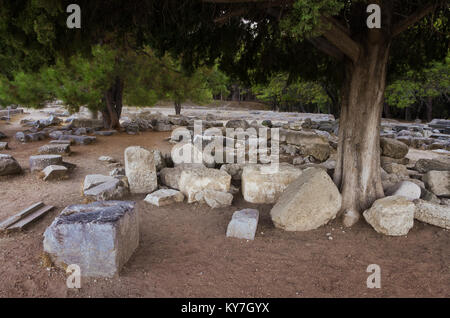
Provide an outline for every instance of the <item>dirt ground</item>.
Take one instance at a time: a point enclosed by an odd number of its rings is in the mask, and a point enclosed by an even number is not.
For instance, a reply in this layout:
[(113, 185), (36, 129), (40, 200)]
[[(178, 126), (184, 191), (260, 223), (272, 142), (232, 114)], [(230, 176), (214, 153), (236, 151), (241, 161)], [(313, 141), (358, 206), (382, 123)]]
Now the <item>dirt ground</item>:
[[(118, 276), (112, 279), (82, 279), (81, 290), (66, 289), (66, 272), (56, 268), (46, 268), (42, 262), (42, 235), (46, 228), (63, 208), (68, 205), (83, 202), (80, 192), (85, 175), (95, 173), (108, 174), (111, 168), (96, 159), (102, 155), (110, 155), (123, 163), (123, 151), (127, 146), (136, 145), (168, 151), (171, 145), (164, 140), (170, 133), (147, 132), (136, 136), (121, 134), (109, 137), (99, 137), (96, 145), (72, 147), (74, 153), (64, 160), (77, 165), (69, 180), (45, 183), (27, 170), (22, 176), (0, 177), (0, 221), (39, 200), (57, 208), (22, 232), (0, 234), (0, 297), (450, 297), (450, 231), (416, 221), (413, 228), (406, 237), (388, 237), (377, 233), (364, 221), (349, 229), (342, 229), (339, 219), (314, 231), (301, 233), (287, 232), (274, 228), (269, 215), (271, 206), (248, 204), (240, 197), (235, 198), (232, 207), (214, 210), (205, 205), (182, 203), (159, 208), (143, 203), (144, 195), (136, 195), (129, 198), (138, 202), (140, 217), (140, 246)], [(249, 241), (225, 238), (226, 228), (233, 212), (244, 207), (257, 207), (261, 213), (255, 241)], [(22, 144), (9, 137), (11, 150), (3, 151), (14, 156), (24, 168), (28, 169), (28, 160), (45, 141)], [(381, 289), (368, 289), (366, 285), (368, 264), (378, 264), (381, 268)], [(16, 126), (2, 126), (1, 130), (9, 136), (14, 136)]]

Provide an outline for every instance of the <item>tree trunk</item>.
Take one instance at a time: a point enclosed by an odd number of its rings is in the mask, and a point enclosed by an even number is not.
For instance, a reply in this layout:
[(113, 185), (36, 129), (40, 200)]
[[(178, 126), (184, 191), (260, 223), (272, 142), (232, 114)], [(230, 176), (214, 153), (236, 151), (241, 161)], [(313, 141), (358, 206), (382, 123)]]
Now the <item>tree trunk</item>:
[(104, 97), (105, 107), (102, 111), (102, 115), (104, 124), (104, 128), (111, 129), (120, 129), (120, 122), (119, 122), (122, 110), (123, 104), (123, 81), (118, 77), (116, 77), (114, 84), (105, 92)]
[(174, 102), (175, 112), (176, 115), (180, 115), (181, 113), (181, 103), (179, 102)]
[(368, 38), (359, 57), (356, 62), (347, 61), (344, 85), (341, 92), (342, 96), (341, 106), (338, 151), (334, 180), (336, 184), (340, 189), (342, 196), (342, 206), (343, 222), (345, 226), (350, 226), (357, 222), (361, 212), (370, 207), (375, 200), (384, 196), (381, 180), (380, 159), (380, 124), (383, 107), (387, 65), (389, 50), (389, 42), (379, 33)]
[(433, 101), (432, 97), (428, 97), (426, 103), (426, 118), (427, 122), (433, 121), (432, 120), (432, 107)]

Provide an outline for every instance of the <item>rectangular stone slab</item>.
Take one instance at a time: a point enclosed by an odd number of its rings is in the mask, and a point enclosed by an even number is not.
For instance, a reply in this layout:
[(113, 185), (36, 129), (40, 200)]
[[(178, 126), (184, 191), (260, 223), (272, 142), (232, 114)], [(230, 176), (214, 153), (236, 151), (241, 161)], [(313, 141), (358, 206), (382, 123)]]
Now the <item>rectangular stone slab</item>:
[(71, 205), (64, 209), (61, 213), (45, 231), (43, 245), (45, 251), (56, 265), (62, 267), (76, 263), (81, 269), (81, 276), (94, 277), (112, 277), (118, 274), (120, 270), (133, 254), (139, 243), (139, 219), (135, 202), (129, 201), (104, 201), (87, 204)]

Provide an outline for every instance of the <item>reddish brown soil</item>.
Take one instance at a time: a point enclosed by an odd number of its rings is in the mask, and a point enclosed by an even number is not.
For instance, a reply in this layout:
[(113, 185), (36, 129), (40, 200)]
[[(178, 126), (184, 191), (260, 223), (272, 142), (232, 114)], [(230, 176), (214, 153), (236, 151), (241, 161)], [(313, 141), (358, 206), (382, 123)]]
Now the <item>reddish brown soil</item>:
[[(120, 135), (99, 138), (98, 144), (88, 146), (73, 146), (74, 154), (65, 160), (78, 165), (68, 181), (45, 183), (27, 170), (22, 176), (0, 177), (0, 221), (39, 200), (58, 207), (21, 233), (0, 234), (0, 297), (450, 297), (450, 232), (417, 221), (407, 237), (389, 237), (378, 234), (364, 222), (343, 231), (338, 220), (317, 230), (303, 233), (287, 232), (274, 228), (269, 215), (271, 205), (251, 205), (238, 196), (232, 207), (214, 210), (204, 205), (182, 203), (160, 208), (143, 203), (144, 194), (129, 198), (137, 201), (141, 216), (139, 248), (123, 269), (119, 277), (111, 279), (82, 279), (81, 290), (67, 290), (65, 271), (54, 268), (48, 269), (42, 265), (42, 234), (58, 213), (67, 205), (82, 202), (80, 187), (85, 175), (95, 173), (106, 174), (112, 169), (96, 159), (101, 155), (110, 155), (123, 162), (123, 151), (127, 146), (136, 145), (169, 151), (171, 145), (163, 140), (169, 133), (148, 132), (137, 136)], [(226, 228), (233, 212), (244, 207), (257, 207), (261, 214), (255, 241), (249, 241), (225, 238)], [(24, 168), (28, 168), (28, 157), (48, 141), (20, 144), (9, 138), (12, 150), (4, 151), (13, 155)], [(381, 289), (367, 289), (366, 284), (368, 264), (378, 264), (381, 268)], [(2, 125), (2, 131), (12, 136), (15, 132)], [(331, 233), (333, 240), (328, 240), (327, 233)]]

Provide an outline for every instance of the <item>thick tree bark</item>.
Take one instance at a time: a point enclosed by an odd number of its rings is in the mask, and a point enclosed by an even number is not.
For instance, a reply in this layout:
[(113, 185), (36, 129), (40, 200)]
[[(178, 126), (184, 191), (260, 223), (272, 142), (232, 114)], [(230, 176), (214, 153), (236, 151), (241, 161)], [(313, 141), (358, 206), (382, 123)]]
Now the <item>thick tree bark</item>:
[(180, 115), (181, 113), (181, 103), (179, 102), (174, 102), (175, 113), (176, 115)]
[(389, 43), (380, 33), (368, 39), (362, 53), (355, 62), (346, 61), (346, 77), (342, 92), (342, 99), (339, 134), (338, 157), (334, 177), (334, 181), (340, 188), (343, 200), (342, 204), (343, 222), (345, 226), (350, 226), (357, 222), (361, 212), (370, 207), (375, 200), (384, 196), (381, 180), (380, 161), (380, 124), (383, 107), (386, 73), (389, 50)]
[(104, 97), (105, 107), (102, 111), (102, 115), (104, 124), (104, 128), (111, 129), (120, 129), (120, 122), (119, 122), (122, 110), (123, 104), (123, 81), (117, 76), (113, 85), (105, 92)]

